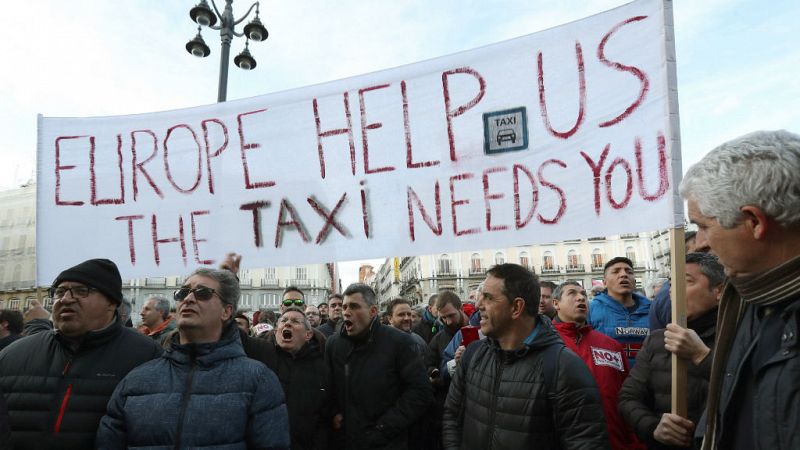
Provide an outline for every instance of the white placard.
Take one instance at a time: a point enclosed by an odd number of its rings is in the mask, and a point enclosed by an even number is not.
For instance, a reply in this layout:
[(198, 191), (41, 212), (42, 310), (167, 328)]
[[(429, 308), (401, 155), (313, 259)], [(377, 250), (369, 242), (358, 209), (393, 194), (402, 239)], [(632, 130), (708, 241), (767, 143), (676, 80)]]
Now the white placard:
[(37, 282), (47, 284), (64, 268), (93, 256), (114, 259), (125, 278), (186, 273), (199, 264), (214, 264), (228, 251), (240, 252), (249, 267), (263, 267), (512, 246), (670, 227), (677, 223), (673, 170), (680, 162), (671, 123), (663, 4), (658, 0), (642, 0), (569, 24), (508, 41), (420, 63), (295, 90), (190, 109), (119, 117), (39, 118), (37, 232)]

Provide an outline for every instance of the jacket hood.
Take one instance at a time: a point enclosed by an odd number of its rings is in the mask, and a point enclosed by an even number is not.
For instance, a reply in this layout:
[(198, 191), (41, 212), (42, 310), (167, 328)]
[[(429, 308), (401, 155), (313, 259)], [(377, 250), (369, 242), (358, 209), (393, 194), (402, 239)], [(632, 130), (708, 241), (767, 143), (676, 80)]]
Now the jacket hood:
[[(626, 308), (619, 302), (612, 297), (605, 291), (595, 296), (592, 302), (599, 302), (605, 306), (624, 312)], [(645, 297), (639, 294), (633, 293), (633, 297), (636, 304), (635, 314), (643, 314), (647, 315), (649, 312), (651, 301)], [(591, 302), (588, 306), (591, 312)]]
[(215, 342), (196, 344), (179, 344), (179, 334), (175, 333), (172, 337), (171, 345), (166, 350), (164, 357), (179, 365), (191, 365), (193, 361), (197, 363), (199, 367), (212, 367), (220, 361), (227, 359), (237, 358), (245, 355), (239, 334), (239, 329), (236, 325), (235, 321), (231, 320), (224, 326), (220, 340)]

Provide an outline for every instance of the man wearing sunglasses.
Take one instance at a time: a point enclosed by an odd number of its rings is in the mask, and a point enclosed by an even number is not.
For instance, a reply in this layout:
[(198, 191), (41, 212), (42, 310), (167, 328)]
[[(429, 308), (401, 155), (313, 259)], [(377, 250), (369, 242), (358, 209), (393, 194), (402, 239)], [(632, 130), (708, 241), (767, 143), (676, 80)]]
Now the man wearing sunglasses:
[(97, 447), (105, 449), (136, 447), (162, 447), (187, 448), (206, 447), (290, 448), (289, 425), (284, 393), (275, 374), (264, 365), (246, 356), (237, 326), (233, 318), (240, 295), (239, 282), (230, 271), (201, 268), (194, 271), (174, 294), (177, 305), (177, 333), (172, 336), (164, 356), (134, 370), (120, 383), (110, 401), (97, 433)]
[(294, 286), (290, 286), (283, 290), (282, 302), (280, 308), (281, 315), (283, 314), (288, 308), (292, 306), (303, 309), (305, 306), (305, 301), (304, 294), (298, 287)]
[(53, 301), (53, 330), (46, 330), (18, 340), (0, 352), (0, 389), (7, 397), (11, 429), (11, 444), (15, 449), (66, 448), (94, 448), (96, 431), (108, 400), (118, 383), (135, 367), (160, 355), (162, 350), (153, 340), (123, 326), (117, 316), (117, 308), (122, 300), (122, 282), (117, 266), (108, 259), (90, 259), (61, 272), (52, 284), (49, 294)]

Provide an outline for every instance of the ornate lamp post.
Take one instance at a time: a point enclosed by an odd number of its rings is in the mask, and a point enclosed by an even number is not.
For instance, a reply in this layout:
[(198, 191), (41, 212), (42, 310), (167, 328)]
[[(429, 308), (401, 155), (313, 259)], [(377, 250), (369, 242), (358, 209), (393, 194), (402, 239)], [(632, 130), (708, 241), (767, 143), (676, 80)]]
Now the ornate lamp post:
[[(232, 0), (225, 0), (226, 6), (221, 14), (213, 0), (211, 0), (213, 11), (206, 0), (200, 0), (200, 2), (190, 10), (190, 16), (194, 22), (198, 24), (198, 34), (186, 44), (186, 50), (191, 54), (198, 57), (206, 57), (212, 52), (201, 36), (201, 30), (203, 26), (220, 31), (222, 49), (221, 53), (218, 95), (218, 102), (226, 102), (228, 69), (230, 54), (230, 45), (234, 37), (246, 37), (246, 42), (244, 50), (234, 58), (234, 63), (243, 70), (252, 70), (258, 65), (248, 49), (250, 39), (257, 42), (267, 40), (268, 32), (259, 19), (259, 2), (252, 3), (246, 14), (237, 20), (234, 17), (232, 9)], [(235, 32), (235, 27), (248, 17), (255, 7), (255, 17), (244, 26), (242, 33)], [(216, 25), (219, 19), (220, 24)]]

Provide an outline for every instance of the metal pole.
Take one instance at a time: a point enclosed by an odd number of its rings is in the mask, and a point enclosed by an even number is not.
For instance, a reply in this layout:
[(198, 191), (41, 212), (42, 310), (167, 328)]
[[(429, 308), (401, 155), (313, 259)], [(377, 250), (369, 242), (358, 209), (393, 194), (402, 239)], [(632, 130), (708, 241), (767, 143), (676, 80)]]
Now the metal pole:
[(221, 52), (220, 69), (218, 91), (218, 102), (225, 102), (227, 94), (227, 85), (230, 49), (230, 45), (233, 39), (234, 18), (232, 8), (232, 0), (226, 0), (226, 5), (221, 18)]

